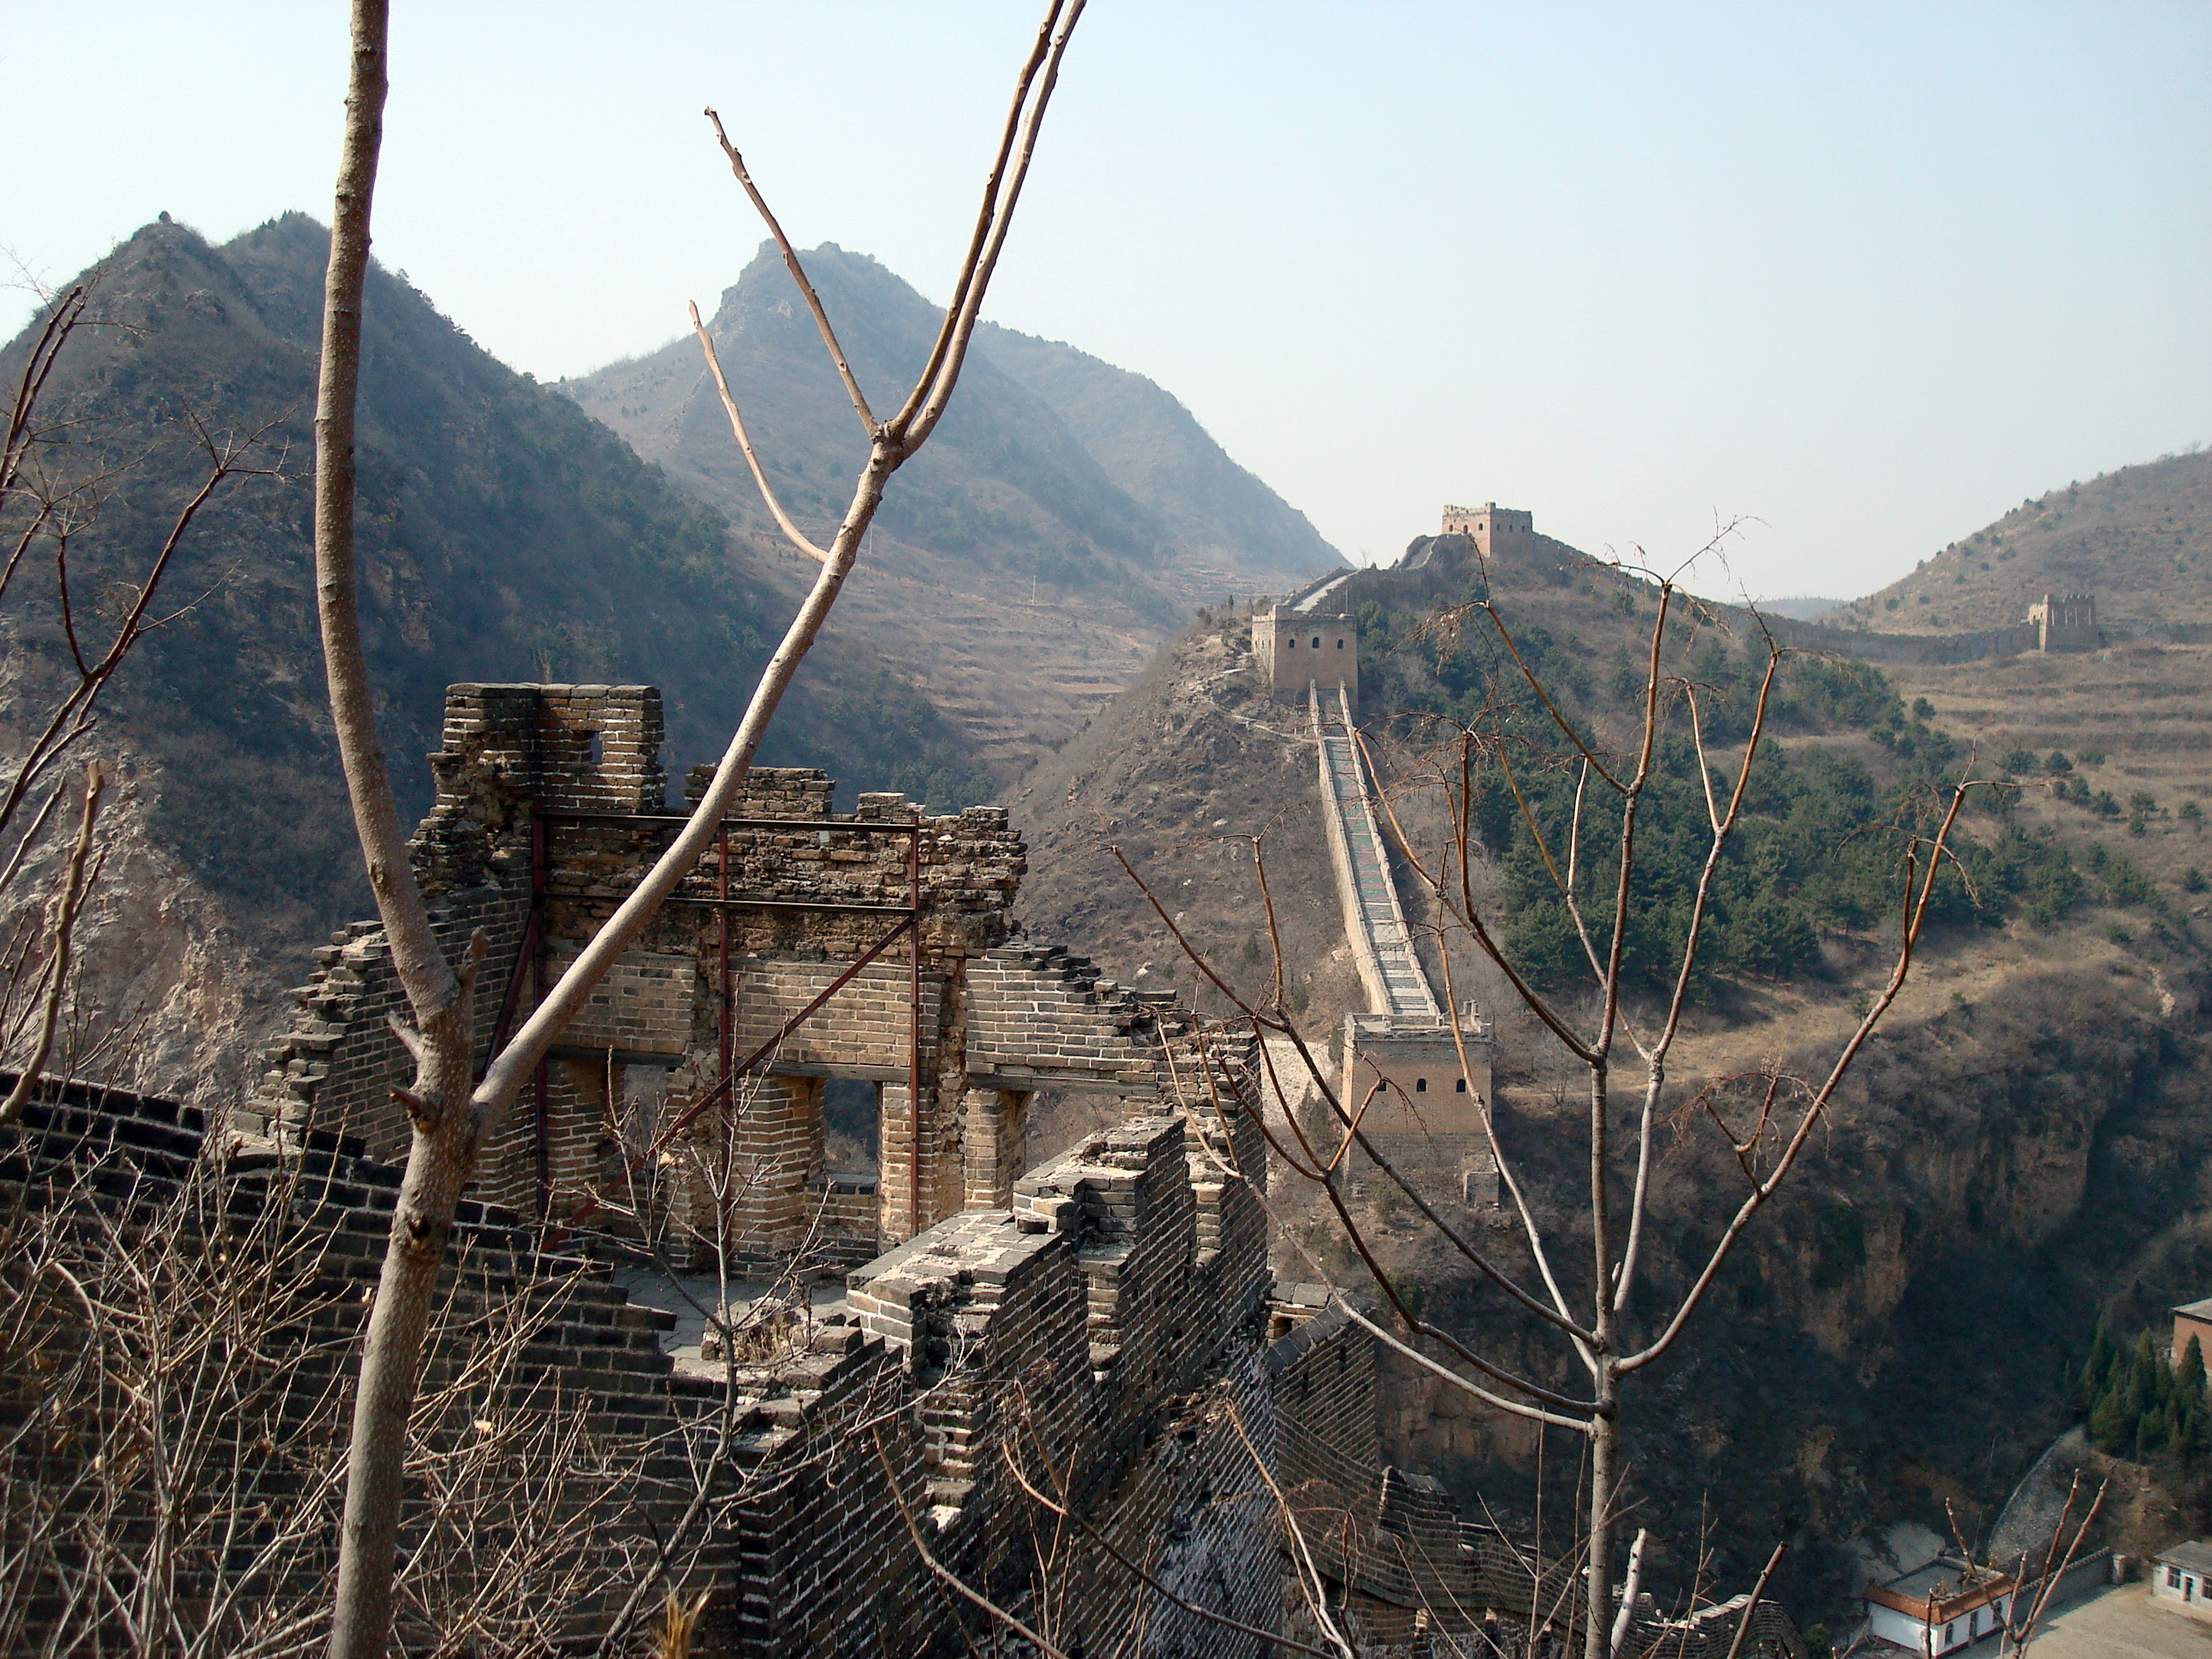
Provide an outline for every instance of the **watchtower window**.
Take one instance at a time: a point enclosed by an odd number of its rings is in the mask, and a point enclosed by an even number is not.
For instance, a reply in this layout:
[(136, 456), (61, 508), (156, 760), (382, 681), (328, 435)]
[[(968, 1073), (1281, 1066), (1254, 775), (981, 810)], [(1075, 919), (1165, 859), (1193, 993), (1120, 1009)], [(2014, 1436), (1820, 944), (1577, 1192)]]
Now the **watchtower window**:
[(1340, 650), (1344, 649), (1345, 641), (1340, 637), (1335, 642), (1336, 648)]
[(1455, 1080), (1455, 1092), (1463, 1094), (1468, 1091), (1467, 1081), (1463, 1077)]
[(1311, 648), (1317, 649), (1321, 647), (1322, 641), (1321, 636), (1313, 636), (1311, 642)]
[(1294, 637), (1289, 639), (1286, 642), (1287, 648), (1296, 649), (1296, 641)]
[(1428, 1091), (1428, 1080), (1425, 1078), (1418, 1078), (1415, 1083), (1415, 1090), (1417, 1093)]

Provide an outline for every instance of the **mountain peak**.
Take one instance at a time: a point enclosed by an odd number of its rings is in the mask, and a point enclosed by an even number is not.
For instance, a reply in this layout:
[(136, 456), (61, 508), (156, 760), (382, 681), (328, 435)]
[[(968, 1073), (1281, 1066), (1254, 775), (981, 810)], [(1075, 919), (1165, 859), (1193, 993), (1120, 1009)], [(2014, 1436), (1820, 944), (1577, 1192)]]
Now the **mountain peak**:
[[(1280, 587), (1343, 561), (1302, 516), (1224, 454), (1182, 404), (1149, 380), (1069, 347), (987, 324), (978, 332), (959, 390), (930, 446), (886, 491), (869, 556), (839, 611), (986, 741), (986, 753), (1006, 776), (1078, 726), (1196, 606), (1236, 592)], [(780, 500), (817, 540), (833, 533), (866, 449), (846, 394), (773, 243), (763, 242), (722, 296), (710, 327), (722, 365)], [(789, 558), (738, 451), (694, 342), (682, 337), (659, 350), (563, 384), (563, 389), (683, 485), (732, 517), (773, 564)], [(801, 254), (858, 380), (879, 412), (897, 406), (927, 361), (943, 313), (901, 276), (872, 256), (826, 242)]]

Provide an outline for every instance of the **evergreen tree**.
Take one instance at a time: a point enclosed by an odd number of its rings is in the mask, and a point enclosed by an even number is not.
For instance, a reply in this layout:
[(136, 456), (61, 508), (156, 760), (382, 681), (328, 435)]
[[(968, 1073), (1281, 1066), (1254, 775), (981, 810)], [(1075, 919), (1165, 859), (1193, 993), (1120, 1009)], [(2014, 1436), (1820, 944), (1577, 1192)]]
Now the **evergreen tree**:
[(2088, 1423), (2088, 1435), (2097, 1449), (2118, 1455), (2124, 1455), (2131, 1447), (2132, 1439), (2124, 1397), (2121, 1391), (2114, 1390), (2104, 1393), (2091, 1409)]
[(2080, 1403), (2085, 1412), (2094, 1409), (2100, 1395), (2106, 1385), (2114, 1350), (2108, 1331), (2105, 1313), (2100, 1310), (2093, 1326), (2088, 1352), (2083, 1363), (2076, 1385)]
[(2149, 1331), (2141, 1334), (2134, 1345), (2124, 1347), (2113, 1341), (2101, 1313), (2093, 1329), (2087, 1354), (2069, 1385), (2087, 1415), (2089, 1437), (2099, 1449), (2114, 1455), (2143, 1461), (2169, 1457), (2191, 1471), (2197, 1467), (2212, 1443), (2212, 1381), (2207, 1378), (2202, 1347), (2193, 1338), (2179, 1363), (2172, 1363)]

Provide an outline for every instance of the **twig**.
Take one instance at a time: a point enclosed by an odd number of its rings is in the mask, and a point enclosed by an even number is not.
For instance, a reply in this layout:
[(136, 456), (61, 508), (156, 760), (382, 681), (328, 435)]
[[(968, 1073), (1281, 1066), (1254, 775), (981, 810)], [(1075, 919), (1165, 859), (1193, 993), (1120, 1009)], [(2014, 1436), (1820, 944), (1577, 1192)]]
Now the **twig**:
[(1322, 1656), (1322, 1659), (1333, 1659), (1333, 1650), (1307, 1645), (1276, 1632), (1266, 1631), (1189, 1602), (1122, 1553), (1101, 1530), (1079, 1514), (1061, 1505), (1035, 1486), (1015, 1461), (1010, 1445), (1001, 1443), (1001, 1457), (1024, 1491), (1034, 1500), (1063, 1520), (1072, 1521), (1116, 1562), (1139, 1579), (1146, 1587), (1185, 1612), (1206, 1621), (1296, 1651)]
[(924, 1544), (883, 1444), (880, 1429), (871, 1424), (870, 1432), (893, 1498), (917, 1555), (927, 1570), (955, 1592), (1036, 1646), (1049, 1659), (1069, 1659), (1066, 1654), (1010, 1613), (969, 1587), (956, 1574), (941, 1564)]
[(799, 287), (814, 318), (822, 337), (870, 440), (881, 436), (881, 428), (872, 414), (817, 294), (806, 274), (797, 252), (745, 167), (742, 156), (729, 140), (716, 111), (710, 106), (704, 111), (733, 173), (772, 234), (795, 284)]
[(688, 303), (691, 321), (737, 441), (750, 469), (760, 490), (778, 524), (797, 548), (820, 563), (827, 563), (830, 556), (804, 534), (788, 515), (773, 489), (757, 456), (738, 407), (728, 386), (711, 336), (702, 320), (696, 303)]
[(64, 888), (50, 925), (54, 942), (47, 969), (49, 977), (39, 1036), (9, 1097), (0, 1103), (0, 1124), (14, 1124), (21, 1118), (50, 1054), (66, 987), (73, 930), (82, 902), (87, 863), (94, 842), (96, 822), (106, 781), (102, 764), (95, 759), (88, 765), (79, 836), (69, 860)]

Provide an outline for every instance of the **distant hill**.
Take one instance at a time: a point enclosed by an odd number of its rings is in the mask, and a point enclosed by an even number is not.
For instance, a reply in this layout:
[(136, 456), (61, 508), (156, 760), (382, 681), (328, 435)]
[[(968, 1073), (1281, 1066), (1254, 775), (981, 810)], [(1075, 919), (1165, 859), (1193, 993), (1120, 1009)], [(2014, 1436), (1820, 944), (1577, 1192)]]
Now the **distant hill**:
[(1304, 517), (1221, 449), (1179, 401), (1152, 380), (1068, 346), (985, 323), (978, 343), (993, 364), (1050, 407), (1119, 489), (1149, 508), (1161, 521), (1170, 555), (1168, 586), (1201, 586), (1210, 579), (1231, 586), (1307, 576), (1344, 562)]
[(1992, 628), (2019, 621), (2045, 592), (2094, 593), (2101, 618), (2118, 625), (2141, 627), (2212, 623), (2212, 453), (2173, 455), (2045, 492), (1927, 559), (1907, 577), (1821, 617), (1824, 623), (1895, 633), (1955, 633)]
[[(268, 423), (289, 476), (222, 497), (188, 538), (163, 592), (182, 614), (147, 638), (109, 694), (100, 740), (126, 763), (152, 888), (131, 902), (193, 912), (192, 939), (222, 932), (235, 956), (223, 974), (283, 980), (323, 929), (367, 910), (368, 896), (328, 731), (313, 598), (307, 483), (326, 233), (293, 214), (215, 248), (182, 225), (149, 224), (106, 260), (97, 309), (114, 325), (82, 334), (57, 373), (46, 413), (72, 418), (43, 460), (63, 473), (117, 465), (98, 520), (76, 538), (71, 561), (82, 592), (143, 564), (198, 464), (177, 423), (187, 406), (218, 431)], [(403, 813), (425, 807), (445, 685), (455, 680), (651, 680), (667, 691), (671, 772), (719, 754), (788, 611), (780, 596), (749, 577), (726, 523), (566, 398), (498, 363), (400, 278), (379, 269), (368, 283), (362, 429), (360, 544), (366, 627)], [(769, 737), (763, 759), (828, 766), (851, 787), (903, 788), (945, 805), (982, 799), (993, 788), (968, 739), (917, 690), (844, 633), (811, 658)], [(66, 647), (27, 623), (21, 587), (11, 593), (0, 728), (17, 724)], [(11, 386), (27, 340), (0, 354)]]
[[(836, 626), (881, 652), (965, 726), (1006, 781), (1130, 680), (1196, 605), (1258, 589), (1280, 590), (1343, 561), (1301, 515), (1221, 451), (1182, 405), (1153, 382), (1068, 347), (988, 325), (981, 331), (956, 399), (929, 447), (898, 476), (880, 511), (867, 561), (846, 591)], [(843, 510), (864, 447), (858, 423), (781, 261), (766, 245), (720, 301), (709, 328), (776, 488), (799, 523), (826, 533)], [(805, 572), (775, 530), (731, 434), (695, 341), (687, 335), (652, 353), (562, 384), (562, 390), (748, 532), (771, 575), (795, 584)], [(939, 313), (908, 285), (873, 259), (825, 243), (804, 257), (871, 401), (893, 406), (927, 357)]]

